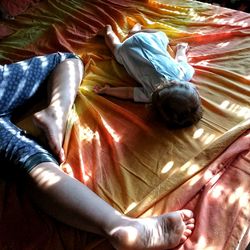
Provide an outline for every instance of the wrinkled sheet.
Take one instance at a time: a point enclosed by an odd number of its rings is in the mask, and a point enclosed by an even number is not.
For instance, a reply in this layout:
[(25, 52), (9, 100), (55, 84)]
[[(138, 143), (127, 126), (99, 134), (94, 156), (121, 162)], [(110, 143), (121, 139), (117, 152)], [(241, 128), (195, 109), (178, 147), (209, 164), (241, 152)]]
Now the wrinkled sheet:
[[(42, 1), (14, 19), (0, 23), (7, 33), (0, 41), (0, 63), (9, 63), (33, 56), (60, 51), (70, 51), (79, 54), (85, 63), (85, 77), (82, 83), (68, 122), (64, 144), (67, 160), (61, 167), (65, 172), (81, 181), (119, 211), (134, 217), (153, 215), (188, 207), (194, 211), (196, 220), (196, 227), (192, 235), (179, 249), (244, 249), (249, 241), (250, 199), (250, 132), (250, 73), (249, 69), (250, 61), (250, 18), (249, 14), (195, 1), (167, 1), (103, 0), (87, 1), (73, 0), (65, 2), (55, 1)], [(197, 125), (181, 130), (169, 130), (150, 113), (147, 105), (97, 95), (92, 92), (94, 84), (102, 85), (108, 83), (113, 86), (137, 86), (123, 68), (115, 62), (102, 37), (95, 35), (104, 24), (111, 24), (120, 38), (124, 39), (128, 31), (137, 21), (149, 28), (153, 28), (164, 31), (169, 37), (173, 45), (179, 42), (188, 42), (190, 47), (188, 53), (189, 61), (195, 69), (195, 75), (192, 80), (201, 94), (204, 116)], [(113, 249), (106, 240), (92, 234), (81, 232), (55, 221), (34, 207), (20, 186), (17, 175), (1, 181), (0, 222), (0, 247), (18, 249)], [(40, 132), (36, 130), (28, 118), (18, 124), (30, 132), (40, 137)], [(174, 47), (169, 46), (168, 50), (174, 55)]]
[(22, 1), (16, 0), (1, 0), (0, 4), (2, 11), (11, 16), (12, 17), (14, 17), (23, 13), (31, 6), (35, 4), (41, 0), (20, 0)]

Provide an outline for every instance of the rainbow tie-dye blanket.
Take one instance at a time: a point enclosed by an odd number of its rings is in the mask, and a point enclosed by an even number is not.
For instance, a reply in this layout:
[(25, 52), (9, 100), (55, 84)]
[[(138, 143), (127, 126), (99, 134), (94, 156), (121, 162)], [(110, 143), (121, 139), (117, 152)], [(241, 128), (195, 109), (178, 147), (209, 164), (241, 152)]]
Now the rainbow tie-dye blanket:
[[(14, 62), (34, 56), (61, 51), (68, 51), (77, 53), (85, 63), (85, 75), (69, 118), (64, 143), (66, 162), (61, 165), (62, 170), (82, 182), (119, 211), (134, 217), (154, 215), (187, 207), (195, 212), (196, 226), (192, 235), (179, 249), (201, 250), (206, 249), (244, 249), (250, 240), (249, 231), (250, 209), (250, 85), (250, 18), (249, 14), (195, 1), (145, 0), (73, 0), (65, 1), (35, 1), (12, 19), (0, 22), (0, 60), (1, 64)], [(180, 42), (188, 42), (190, 47), (188, 54), (189, 61), (195, 69), (195, 75), (192, 80), (201, 94), (204, 116), (197, 125), (181, 130), (169, 130), (149, 114), (147, 105), (124, 101), (94, 94), (93, 88), (96, 84), (103, 85), (107, 83), (113, 86), (135, 86), (136, 84), (128, 75), (122, 66), (115, 61), (105, 44), (103, 38), (96, 35), (99, 29), (109, 23), (121, 39), (125, 38), (129, 29), (138, 22), (149, 28), (157, 29), (166, 33), (173, 44)], [(16, 177), (0, 180), (0, 249), (113, 249), (106, 239), (71, 228), (55, 221), (35, 208), (31, 203), (27, 195), (21, 192)], [(18, 124), (35, 135), (40, 136), (28, 118)], [(174, 51), (169, 47), (169, 51), (174, 55)]]

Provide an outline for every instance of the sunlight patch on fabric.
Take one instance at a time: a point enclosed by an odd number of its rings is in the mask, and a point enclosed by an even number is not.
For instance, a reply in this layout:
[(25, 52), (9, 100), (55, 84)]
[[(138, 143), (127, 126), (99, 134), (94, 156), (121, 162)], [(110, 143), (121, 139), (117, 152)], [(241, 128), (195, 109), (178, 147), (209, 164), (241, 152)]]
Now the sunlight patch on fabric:
[(99, 147), (100, 145), (100, 137), (98, 132), (97, 131), (95, 132), (88, 127), (80, 127), (79, 129), (80, 139), (81, 141), (85, 141), (90, 142), (95, 139), (96, 139), (97, 143), (98, 141)]
[(29, 67), (28, 63), (25, 61), (20, 61), (22, 62), (17, 62), (17, 64), (19, 64), (25, 72)]
[(231, 42), (222, 42), (218, 44), (217, 43), (216, 47), (221, 48), (228, 46), (230, 43)]
[(249, 201), (250, 197), (248, 192), (245, 192), (240, 196), (239, 201), (241, 207), (244, 208), (248, 209), (249, 203)]
[(227, 100), (224, 100), (220, 105), (221, 108), (226, 109), (230, 104), (231, 103)]
[(119, 142), (120, 141), (120, 137), (117, 133), (104, 119), (104, 118), (101, 117), (101, 119), (105, 127), (114, 140), (115, 142)]
[(136, 207), (137, 203), (136, 202), (132, 202), (127, 208), (124, 212), (125, 214)]
[(193, 177), (192, 178), (189, 183), (189, 186), (192, 186), (196, 184), (201, 178), (199, 175), (197, 175)]
[(231, 101), (225, 100), (220, 104), (220, 106), (222, 109), (226, 109), (231, 112), (236, 114), (239, 118), (240, 117), (247, 119), (250, 118), (250, 108), (233, 103), (229, 102)]
[(229, 20), (222, 19), (216, 18), (213, 21), (214, 23), (223, 25), (238, 26), (245, 28), (246, 27), (249, 25), (248, 22), (244, 21), (240, 21), (236, 22), (234, 18), (233, 18)]
[(5, 78), (9, 76), (10, 75), (10, 71), (8, 67), (6, 66), (4, 66), (3, 77)]
[(45, 68), (48, 66), (48, 61), (46, 57), (39, 57), (37, 58), (41, 61), (41, 65), (44, 69)]
[(225, 191), (224, 189), (225, 189), (222, 185), (219, 185), (215, 186), (215, 187), (212, 191), (212, 192), (211, 196), (215, 199), (217, 199), (223, 195)]
[(185, 171), (191, 166), (192, 162), (193, 161), (190, 161), (186, 162), (182, 167), (181, 165), (180, 171)]
[(201, 235), (199, 238), (198, 242), (197, 243), (197, 244), (201, 250), (202, 249), (205, 248), (207, 245), (207, 241), (205, 237)]
[(204, 129), (200, 128), (196, 130), (193, 135), (193, 138), (196, 139), (200, 138), (204, 132)]
[(216, 135), (214, 134), (209, 133), (205, 133), (204, 129), (202, 128), (197, 129), (194, 133), (193, 136), (194, 139), (200, 139), (201, 142), (206, 145), (210, 143), (216, 139)]
[(200, 167), (198, 164), (192, 164), (188, 169), (187, 173), (190, 175), (192, 175), (199, 171)]
[(174, 165), (174, 161), (170, 161), (167, 163), (166, 164), (162, 169), (161, 172), (162, 174), (166, 174), (171, 168), (172, 170), (172, 168)]
[(210, 134), (210, 136), (209, 134), (205, 140), (204, 139), (204, 144), (207, 145), (214, 141), (216, 137), (214, 134)]

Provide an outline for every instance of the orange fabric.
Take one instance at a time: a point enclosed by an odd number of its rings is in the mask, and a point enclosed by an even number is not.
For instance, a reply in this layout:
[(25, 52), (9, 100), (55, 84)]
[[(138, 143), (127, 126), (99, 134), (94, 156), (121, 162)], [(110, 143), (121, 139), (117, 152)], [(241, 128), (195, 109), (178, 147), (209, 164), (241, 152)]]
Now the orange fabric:
[[(249, 53), (249, 30), (250, 18), (249, 14), (206, 4), (200, 2), (179, 0), (174, 2), (170, 1), (103, 0), (87, 1), (76, 0), (64, 2), (58, 1), (44, 1), (5, 25), (6, 29), (11, 28), (12, 35), (2, 40), (0, 44), (0, 59), (1, 63), (17, 61), (36, 55), (58, 51), (71, 51), (80, 55), (85, 63), (85, 77), (82, 83), (73, 109), (70, 115), (64, 143), (67, 161), (60, 167), (66, 172), (81, 181), (118, 210), (131, 216), (136, 217), (162, 213), (186, 207), (193, 209), (196, 217), (196, 228), (192, 236), (180, 249), (244, 249), (248, 241), (250, 164), (249, 163), (250, 96)], [(114, 86), (136, 86), (135, 82), (128, 76), (123, 67), (116, 63), (101, 37), (96, 36), (97, 31), (106, 23), (111, 24), (120, 38), (124, 39), (128, 31), (138, 21), (146, 27), (162, 30), (169, 36), (172, 45), (185, 40), (189, 45), (188, 57), (195, 70), (195, 75), (192, 80), (201, 94), (204, 116), (198, 124), (192, 127), (176, 131), (169, 130), (150, 113), (148, 106), (96, 95), (92, 90), (94, 85), (108, 83)], [(45, 249), (80, 249), (112, 249), (107, 241), (70, 228), (54, 221), (34, 209), (27, 198), (16, 200), (19, 195), (13, 186), (3, 182), (1, 192), (6, 199), (2, 201), (0, 232), (4, 232), (4, 238), (0, 242), (0, 246), (7, 247), (11, 245), (36, 247), (41, 246)], [(19, 232), (7, 221), (23, 216), (29, 223), (22, 226), (27, 229)], [(38, 136), (38, 133), (27, 119), (19, 125)], [(23, 235), (35, 228), (31, 242)], [(168, 48), (174, 56), (174, 46)], [(44, 228), (49, 228), (47, 233), (43, 235)], [(46, 218), (46, 224), (41, 220), (41, 216)], [(13, 233), (18, 236), (13, 243)], [(16, 224), (24, 224), (19, 220)]]

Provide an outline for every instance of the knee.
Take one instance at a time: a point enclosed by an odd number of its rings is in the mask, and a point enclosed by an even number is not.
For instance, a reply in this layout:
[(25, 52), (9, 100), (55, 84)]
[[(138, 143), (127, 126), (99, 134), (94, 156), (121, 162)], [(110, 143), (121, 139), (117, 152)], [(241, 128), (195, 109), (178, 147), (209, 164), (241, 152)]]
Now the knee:
[(72, 59), (74, 67), (74, 71), (76, 76), (79, 80), (80, 82), (83, 79), (84, 75), (84, 65), (82, 60), (78, 57), (74, 59)]
[(75, 62), (76, 66), (76, 70), (79, 74), (80, 81), (81, 80), (82, 80), (84, 76), (84, 65), (82, 60), (78, 57)]
[(84, 75), (84, 65), (82, 61), (79, 57), (74, 57), (76, 58), (69, 58), (64, 61), (61, 63), (63, 71), (63, 72), (74, 75), (74, 79), (77, 81), (81, 81), (83, 79)]

